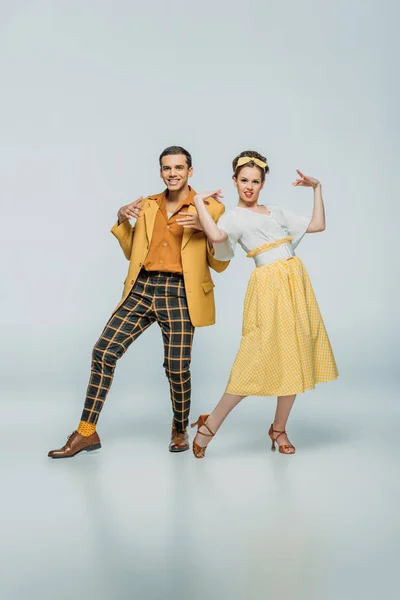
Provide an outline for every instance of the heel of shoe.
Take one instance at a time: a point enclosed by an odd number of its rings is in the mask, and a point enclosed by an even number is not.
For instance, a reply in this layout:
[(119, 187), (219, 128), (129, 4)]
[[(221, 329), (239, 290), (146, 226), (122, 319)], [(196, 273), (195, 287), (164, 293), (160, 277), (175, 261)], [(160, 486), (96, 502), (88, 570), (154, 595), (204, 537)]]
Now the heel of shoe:
[(97, 444), (90, 446), (87, 448), (86, 449), (87, 452), (89, 452), (97, 450), (101, 448), (101, 443)]
[(271, 424), (268, 434), (270, 438), (272, 443), (271, 447), (271, 451), (275, 451), (276, 450), (275, 445), (275, 440), (273, 436), (273, 425)]

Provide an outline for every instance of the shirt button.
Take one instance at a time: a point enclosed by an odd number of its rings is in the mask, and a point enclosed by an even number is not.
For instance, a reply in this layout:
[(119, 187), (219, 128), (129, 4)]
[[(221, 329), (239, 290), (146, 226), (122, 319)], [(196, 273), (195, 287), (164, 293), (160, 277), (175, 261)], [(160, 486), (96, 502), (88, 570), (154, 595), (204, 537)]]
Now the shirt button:
[(170, 229), (170, 225), (167, 225), (167, 229)]
[(162, 263), (165, 261), (161, 260), (158, 262)]
[(165, 242), (164, 241), (163, 246), (167, 246), (167, 242)]

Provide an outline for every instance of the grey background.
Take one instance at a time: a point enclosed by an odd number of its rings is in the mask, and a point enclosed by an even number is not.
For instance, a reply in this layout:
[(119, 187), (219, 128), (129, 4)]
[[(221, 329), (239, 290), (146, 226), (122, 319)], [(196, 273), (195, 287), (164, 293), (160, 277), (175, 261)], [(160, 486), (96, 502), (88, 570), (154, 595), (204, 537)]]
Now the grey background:
[[(180, 485), (183, 476), (200, 490), (209, 489), (203, 481), (197, 483), (186, 453), (187, 475), (164, 465), (170, 415), (167, 382), (163, 373), (161, 335), (154, 325), (119, 363), (115, 382), (100, 424), (115, 453), (115, 459), (78, 474), (69, 467), (43, 463), (47, 450), (62, 443), (79, 418), (88, 376), (91, 348), (120, 297), (128, 264), (110, 230), (120, 205), (163, 189), (158, 170), (158, 155), (166, 145), (181, 144), (193, 153), (195, 172), (191, 183), (196, 190), (223, 187), (227, 208), (237, 201), (231, 178), (231, 159), (243, 149), (256, 149), (268, 157), (271, 170), (261, 201), (311, 214), (312, 191), (290, 188), (297, 168), (322, 180), (327, 214), (327, 231), (307, 237), (297, 249), (309, 271), (338, 362), (341, 380), (305, 395), (296, 405), (293, 423), (299, 441), (314, 456), (328, 438), (334, 447), (355, 428), (373, 432), (379, 416), (385, 443), (389, 424), (398, 423), (398, 374), (397, 252), (399, 133), (398, 108), (398, 4), (393, 1), (282, 2), (145, 2), (67, 1), (0, 2), (0, 63), (1, 333), (1, 408), (5, 442), (17, 448), (2, 465), (21, 501), (18, 537), (9, 522), (9, 559), (15, 560), (6, 581), (9, 598), (22, 598), (30, 586), (45, 598), (45, 577), (39, 574), (48, 552), (56, 562), (48, 569), (58, 583), (74, 565), (69, 560), (57, 563), (54, 542), (66, 535), (73, 549), (88, 515), (76, 520), (78, 481), (86, 482), (100, 470), (106, 482), (119, 464), (124, 479), (118, 443), (144, 434), (151, 437), (147, 467), (136, 476), (151, 488), (161, 471)], [(212, 408), (224, 388), (240, 339), (242, 301), (252, 264), (239, 251), (227, 272), (215, 275), (218, 325), (197, 330), (193, 356), (193, 417)], [(273, 409), (270, 400), (251, 399), (230, 419), (233, 451), (262, 418), (267, 424)], [(255, 446), (251, 464), (237, 462), (220, 469), (236, 496), (236, 473), (254, 475), (245, 485), (263, 485), (258, 460), (263, 450)], [(134, 556), (143, 556), (150, 579), (135, 579), (138, 591), (150, 585), (149, 599), (173, 594), (165, 562), (166, 581), (156, 589), (137, 530), (129, 540), (139, 541)], [(79, 589), (96, 589), (99, 597), (112, 597), (93, 575), (87, 579), (83, 568)], [(227, 584), (232, 564), (216, 574), (215, 594), (234, 594)], [(278, 577), (262, 586), (263, 565), (259, 565), (256, 597), (282, 587)], [(329, 574), (325, 577), (324, 598), (344, 598)], [(20, 579), (21, 547), (38, 561)], [(216, 502), (223, 506), (224, 490), (211, 489), (208, 508), (215, 518)], [(131, 597), (133, 579), (125, 588), (116, 569), (117, 597)], [(27, 550), (27, 541), (44, 532), (42, 551)], [(115, 515), (121, 508), (97, 491), (103, 487), (96, 481), (96, 493)], [(373, 559), (360, 548), (360, 568), (365, 575)], [(144, 504), (126, 506), (125, 528), (132, 514), (140, 514)], [(278, 506), (283, 498), (275, 483), (265, 482), (265, 493), (276, 493)], [(371, 462), (361, 465), (353, 468), (370, 482)], [(174, 577), (191, 576), (195, 562), (174, 571)], [(326, 461), (316, 465), (315, 485), (320, 487)], [(339, 521), (341, 501), (335, 504), (337, 488), (328, 498)], [(62, 472), (66, 478), (59, 494), (52, 486)], [(16, 515), (16, 497), (10, 492), (9, 517)], [(26, 499), (36, 489), (32, 512), (26, 514)], [(275, 515), (276, 536), (280, 540), (279, 518), (290, 524), (291, 518)], [(209, 564), (212, 574), (224, 550), (224, 545)], [(238, 519), (250, 510), (245, 502), (237, 505)], [(373, 590), (373, 579), (364, 582), (363, 597)], [(289, 545), (295, 543), (290, 526), (284, 530)], [(176, 534), (171, 515), (166, 508), (165, 521)], [(206, 549), (208, 535), (193, 542)], [(91, 560), (109, 565), (108, 554)], [(343, 456), (338, 453), (337, 473), (342, 473)], [(384, 511), (384, 503), (376, 501), (376, 516)], [(97, 515), (91, 535), (105, 518)], [(389, 485), (391, 468), (387, 463), (387, 478), (380, 486)], [(15, 595), (16, 581), (28, 582)], [(64, 594), (75, 590), (71, 578)], [(359, 591), (355, 568), (351, 580)], [(385, 550), (396, 542), (381, 541)], [(29, 528), (44, 519), (38, 531)], [(354, 446), (357, 458), (365, 450)], [(61, 525), (71, 519), (67, 533)], [(314, 593), (304, 587), (305, 598)]]

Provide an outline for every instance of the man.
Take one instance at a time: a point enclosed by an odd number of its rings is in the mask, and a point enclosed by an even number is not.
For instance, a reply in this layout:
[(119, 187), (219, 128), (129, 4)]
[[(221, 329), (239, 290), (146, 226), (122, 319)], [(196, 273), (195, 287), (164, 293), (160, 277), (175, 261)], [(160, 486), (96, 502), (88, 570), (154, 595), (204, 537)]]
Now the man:
[[(80, 424), (61, 449), (50, 451), (48, 456), (52, 458), (65, 458), (74, 456), (83, 450), (90, 451), (102, 447), (95, 427), (112, 382), (116, 363), (135, 339), (155, 321), (161, 327), (164, 345), (164, 366), (169, 383), (173, 412), (170, 452), (180, 452), (189, 449), (187, 429), (189, 415), (191, 390), (190, 365), (194, 328), (215, 324), (214, 286), (209, 267), (218, 272), (225, 270), (229, 263), (216, 260), (199, 223), (193, 200), (196, 193), (187, 183), (193, 172), (191, 155), (183, 147), (173, 146), (164, 150), (160, 157), (160, 175), (167, 189), (161, 194), (140, 199), (118, 210), (118, 220), (111, 230), (119, 242), (126, 257), (130, 262), (122, 298), (93, 349), (91, 374)], [(207, 202), (207, 209), (216, 223), (224, 210), (224, 206), (211, 197)], [(134, 226), (130, 225), (129, 219), (136, 219)]]

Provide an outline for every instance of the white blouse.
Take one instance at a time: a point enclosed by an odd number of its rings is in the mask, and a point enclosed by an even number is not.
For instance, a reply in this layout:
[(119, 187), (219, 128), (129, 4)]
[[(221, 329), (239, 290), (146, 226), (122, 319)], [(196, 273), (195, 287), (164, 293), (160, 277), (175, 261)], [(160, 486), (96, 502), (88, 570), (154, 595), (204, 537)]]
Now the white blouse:
[(233, 258), (237, 242), (243, 249), (247, 253), (264, 244), (273, 242), (288, 236), (292, 237), (292, 249), (296, 248), (306, 232), (312, 218), (295, 214), (290, 210), (275, 206), (268, 206), (271, 215), (259, 213), (239, 206), (227, 211), (222, 215), (217, 224), (219, 228), (227, 233), (228, 239), (223, 242), (213, 244), (215, 250), (214, 257), (218, 260), (225, 261)]

